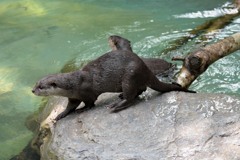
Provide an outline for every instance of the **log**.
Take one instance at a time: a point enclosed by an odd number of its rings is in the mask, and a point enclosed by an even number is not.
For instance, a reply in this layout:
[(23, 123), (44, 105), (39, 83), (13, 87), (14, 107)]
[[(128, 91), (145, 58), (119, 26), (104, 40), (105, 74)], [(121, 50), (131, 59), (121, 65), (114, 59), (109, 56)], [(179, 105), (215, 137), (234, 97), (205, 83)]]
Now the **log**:
[(193, 52), (189, 54), (184, 58), (175, 57), (171, 60), (178, 60), (183, 61), (183, 65), (177, 78), (176, 82), (182, 86), (183, 87), (188, 88), (195, 79), (206, 70), (209, 66), (210, 65), (221, 58), (222, 58), (240, 49), (240, 33), (236, 33), (231, 36), (212, 44), (208, 45)]
[(234, 0), (234, 2), (233, 2), (237, 8), (240, 8), (240, 0)]

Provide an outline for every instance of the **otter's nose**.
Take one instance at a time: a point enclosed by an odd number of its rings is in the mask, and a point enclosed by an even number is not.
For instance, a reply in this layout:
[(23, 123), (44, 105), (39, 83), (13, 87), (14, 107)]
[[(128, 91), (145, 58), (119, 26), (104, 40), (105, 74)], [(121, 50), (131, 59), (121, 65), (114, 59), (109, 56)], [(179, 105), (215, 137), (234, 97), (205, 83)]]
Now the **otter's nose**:
[(32, 90), (32, 93), (35, 93), (35, 90)]

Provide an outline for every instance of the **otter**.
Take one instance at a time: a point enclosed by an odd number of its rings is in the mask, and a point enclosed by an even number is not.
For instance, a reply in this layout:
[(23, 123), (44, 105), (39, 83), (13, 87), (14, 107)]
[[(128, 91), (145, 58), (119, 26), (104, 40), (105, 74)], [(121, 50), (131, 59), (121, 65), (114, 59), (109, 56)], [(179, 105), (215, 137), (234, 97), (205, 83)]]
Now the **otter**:
[[(155, 75), (166, 75), (170, 69), (174, 68), (176, 66), (164, 60), (159, 58), (142, 58), (141, 56), (141, 58), (147, 66), (153, 73)], [(117, 50), (127, 50), (133, 52), (131, 45), (131, 43), (128, 39), (115, 35), (111, 35), (113, 36), (109, 36), (108, 41), (109, 45), (112, 50), (112, 51)]]
[(54, 95), (68, 97), (69, 102), (66, 108), (62, 113), (57, 116), (56, 121), (64, 117), (75, 110), (79, 105), (82, 101), (85, 105), (84, 108), (92, 108), (99, 95), (106, 92), (119, 92), (122, 94), (122, 98), (120, 98), (114, 103), (108, 107), (113, 112), (117, 112), (130, 106), (135, 100), (138, 95), (144, 91), (149, 87), (155, 90), (163, 93), (173, 91), (181, 91), (190, 92), (194, 93), (194, 91), (190, 91), (176, 84), (170, 84), (161, 82), (157, 78), (139, 57), (135, 53), (125, 50), (117, 50), (106, 53), (95, 60), (89, 63), (80, 70), (75, 71), (67, 73), (62, 73), (50, 75), (45, 77), (38, 81), (32, 91), (35, 95), (40, 96), (47, 96)]

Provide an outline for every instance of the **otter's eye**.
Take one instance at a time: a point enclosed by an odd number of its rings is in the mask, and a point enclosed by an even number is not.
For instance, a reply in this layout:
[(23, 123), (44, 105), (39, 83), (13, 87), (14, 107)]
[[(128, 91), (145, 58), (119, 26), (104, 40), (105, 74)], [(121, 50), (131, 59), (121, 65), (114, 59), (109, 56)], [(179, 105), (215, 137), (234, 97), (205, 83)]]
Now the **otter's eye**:
[(37, 87), (40, 89), (41, 89), (45, 88), (42, 86)]
[(55, 83), (51, 83), (50, 85), (55, 88), (56, 86), (57, 88), (57, 84)]

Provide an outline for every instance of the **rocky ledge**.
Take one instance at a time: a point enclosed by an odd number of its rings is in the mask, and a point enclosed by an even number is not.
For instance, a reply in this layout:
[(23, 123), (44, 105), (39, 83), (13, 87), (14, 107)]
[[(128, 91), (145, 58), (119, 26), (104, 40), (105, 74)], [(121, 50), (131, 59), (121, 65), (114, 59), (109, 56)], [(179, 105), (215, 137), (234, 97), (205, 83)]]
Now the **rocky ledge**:
[[(154, 92), (150, 93), (145, 96), (134, 105), (127, 109), (117, 113), (109, 113), (108, 109), (104, 107), (107, 103), (111, 103), (118, 95), (106, 94), (100, 97), (95, 108), (82, 113), (73, 113), (51, 125), (49, 121), (43, 121), (41, 131), (48, 128), (50, 132), (45, 132), (41, 147), (41, 159), (46, 160), (58, 159), (69, 160), (80, 160), (84, 159), (93, 160), (158, 160), (173, 159), (177, 160), (186, 159), (227, 159), (236, 160), (240, 159), (240, 97), (220, 94), (194, 94), (179, 92), (174, 92), (166, 93), (161, 95)], [(48, 103), (43, 114), (47, 115), (46, 112), (60, 106), (60, 108), (65, 106), (67, 102), (67, 98), (52, 97)], [(56, 115), (56, 109), (52, 115)]]

